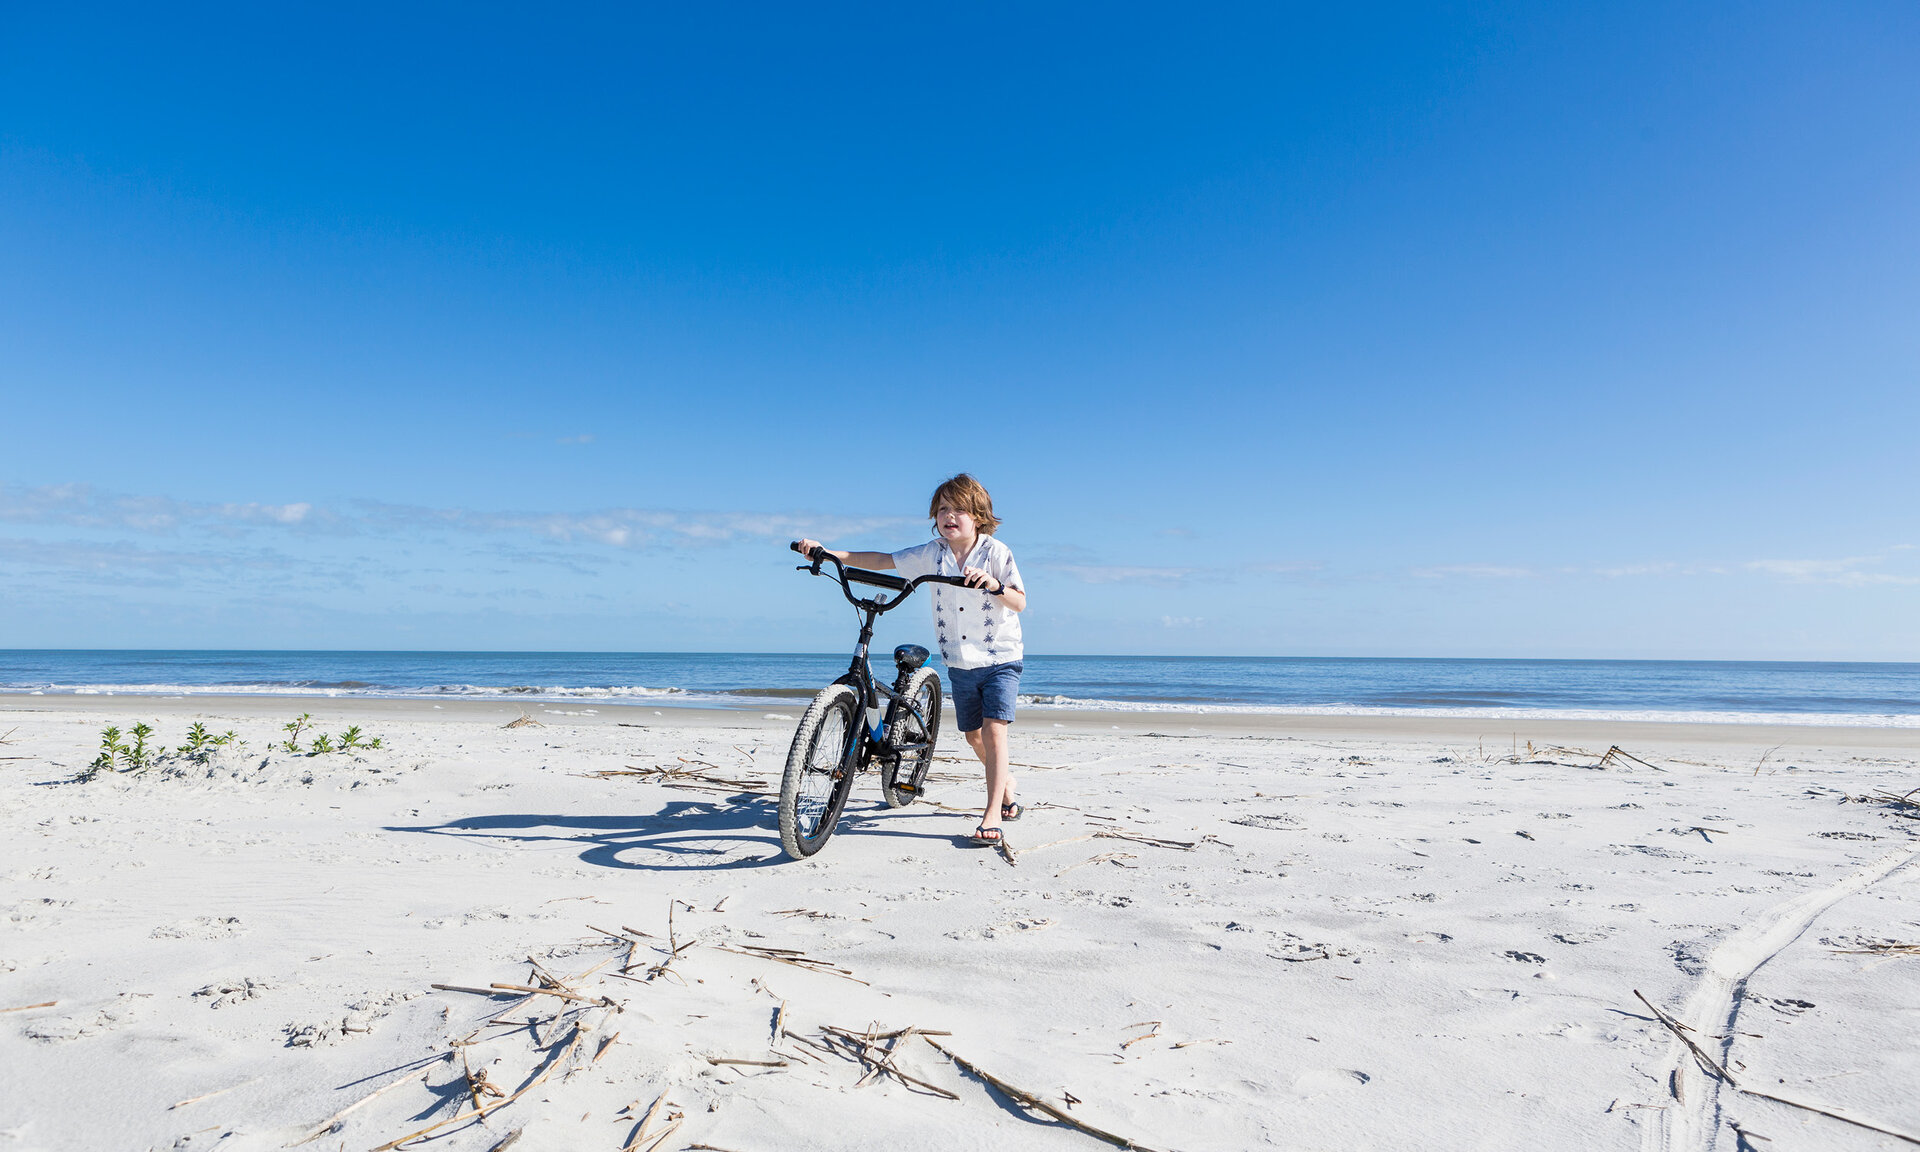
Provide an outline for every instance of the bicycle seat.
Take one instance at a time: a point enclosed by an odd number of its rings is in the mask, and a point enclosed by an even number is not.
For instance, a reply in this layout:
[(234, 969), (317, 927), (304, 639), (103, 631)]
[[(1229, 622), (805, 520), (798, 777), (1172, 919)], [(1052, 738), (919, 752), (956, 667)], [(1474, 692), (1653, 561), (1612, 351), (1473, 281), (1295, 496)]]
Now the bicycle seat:
[(893, 655), (897, 667), (904, 671), (910, 672), (919, 669), (929, 657), (929, 650), (919, 645), (903, 644), (895, 648)]

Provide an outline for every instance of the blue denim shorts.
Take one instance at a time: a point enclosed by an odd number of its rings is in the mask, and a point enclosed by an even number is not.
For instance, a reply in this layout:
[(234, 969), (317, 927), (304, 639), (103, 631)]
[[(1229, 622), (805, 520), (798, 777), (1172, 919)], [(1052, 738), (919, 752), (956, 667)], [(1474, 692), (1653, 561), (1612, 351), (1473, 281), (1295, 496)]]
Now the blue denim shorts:
[(969, 732), (980, 729), (984, 719), (993, 719), (1011, 723), (1014, 719), (1019, 680), (1024, 665), (1021, 660), (974, 669), (948, 668), (950, 687), (960, 731)]

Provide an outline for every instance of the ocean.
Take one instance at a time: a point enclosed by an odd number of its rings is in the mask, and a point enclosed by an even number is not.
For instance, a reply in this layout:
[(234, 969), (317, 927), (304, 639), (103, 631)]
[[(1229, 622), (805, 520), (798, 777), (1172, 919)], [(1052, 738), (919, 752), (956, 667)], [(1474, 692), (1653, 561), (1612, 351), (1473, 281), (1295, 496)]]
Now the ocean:
[[(1024, 670), (1022, 704), (1030, 708), (1100, 708), (1136, 711), (1357, 715), (1413, 714), (1501, 719), (1534, 717), (1920, 727), (1920, 663), (1326, 658), (1029, 656)], [(0, 650), (0, 694), (193, 696), (217, 694), (472, 698), (749, 708), (798, 705), (846, 669), (846, 655), (652, 653)], [(875, 673), (891, 675), (883, 653)]]

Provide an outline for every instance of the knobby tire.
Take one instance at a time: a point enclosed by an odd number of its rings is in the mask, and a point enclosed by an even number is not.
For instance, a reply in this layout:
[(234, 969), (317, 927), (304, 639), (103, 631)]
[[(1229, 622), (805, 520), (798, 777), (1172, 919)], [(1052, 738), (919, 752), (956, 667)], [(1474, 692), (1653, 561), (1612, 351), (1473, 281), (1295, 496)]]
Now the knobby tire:
[[(926, 777), (932, 763), (941, 720), (942, 698), (940, 679), (934, 669), (922, 667), (912, 674), (902, 695), (917, 708), (927, 721), (923, 737), (920, 724), (911, 711), (899, 702), (893, 703), (886, 732), (887, 744), (896, 747), (925, 739), (926, 747), (920, 751), (890, 758), (882, 769), (882, 791), (889, 807), (903, 807), (912, 803), (922, 794)], [(900, 784), (911, 785), (903, 790)]]
[(847, 750), (864, 718), (853, 689), (842, 683), (824, 688), (812, 701), (796, 729), (782, 780), (779, 810), (779, 827), (783, 848), (793, 859), (804, 859), (818, 852), (830, 838), (853, 783), (859, 765), (847, 762)]

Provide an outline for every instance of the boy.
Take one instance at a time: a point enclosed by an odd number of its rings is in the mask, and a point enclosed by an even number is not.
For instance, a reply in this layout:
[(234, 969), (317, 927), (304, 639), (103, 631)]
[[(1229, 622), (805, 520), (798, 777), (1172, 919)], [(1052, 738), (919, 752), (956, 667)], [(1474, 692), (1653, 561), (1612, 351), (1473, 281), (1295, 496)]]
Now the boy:
[[(1023, 666), (1023, 643), (1018, 615), (1027, 605), (1011, 550), (993, 535), (999, 525), (988, 490), (964, 472), (942, 483), (932, 496), (929, 512), (937, 539), (896, 553), (832, 551), (844, 565), (872, 570), (898, 569), (907, 580), (934, 573), (965, 578), (968, 588), (928, 584), (942, 661), (947, 665), (959, 728), (985, 768), (986, 800), (983, 816), (972, 838), (977, 844), (998, 845), (1002, 840), (1001, 822), (1019, 819), (1024, 810), (1014, 799), (1015, 783), (1008, 766), (1007, 726), (1013, 721), (1019, 679)], [(820, 544), (804, 539), (794, 546), (804, 554)]]

